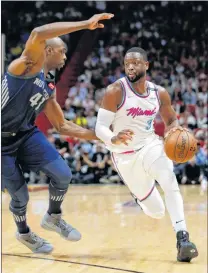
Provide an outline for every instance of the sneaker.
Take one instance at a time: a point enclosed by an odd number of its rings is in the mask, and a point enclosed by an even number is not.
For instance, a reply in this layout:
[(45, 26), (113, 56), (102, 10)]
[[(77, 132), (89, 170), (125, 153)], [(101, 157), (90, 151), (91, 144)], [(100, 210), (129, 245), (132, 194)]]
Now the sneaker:
[(34, 233), (29, 230), (29, 232), (25, 234), (22, 234), (18, 232), (16, 232), (16, 239), (22, 243), (29, 248), (32, 252), (37, 253), (49, 253), (53, 250), (53, 246), (50, 243), (43, 239), (38, 236)]
[(185, 231), (181, 231), (177, 232), (177, 246), (176, 246), (178, 250), (177, 259), (178, 261), (183, 262), (190, 262), (191, 260), (192, 259), (198, 256), (198, 252), (196, 247), (193, 243), (189, 241), (189, 233)]
[(72, 241), (78, 241), (81, 239), (81, 235), (79, 231), (74, 228), (70, 225), (65, 222), (61, 217), (61, 214), (54, 214), (48, 215), (50, 214), (46, 213), (42, 220), (41, 225), (41, 227), (45, 229), (50, 231), (54, 231), (61, 235), (64, 239)]

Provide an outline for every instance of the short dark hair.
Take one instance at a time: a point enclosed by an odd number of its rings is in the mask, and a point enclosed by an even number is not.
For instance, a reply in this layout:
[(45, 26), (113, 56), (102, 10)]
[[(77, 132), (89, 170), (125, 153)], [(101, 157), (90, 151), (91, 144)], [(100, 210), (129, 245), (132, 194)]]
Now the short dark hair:
[(144, 49), (137, 47), (133, 47), (129, 49), (126, 53), (127, 54), (128, 53), (135, 52), (141, 54), (144, 60), (147, 61), (147, 53)]

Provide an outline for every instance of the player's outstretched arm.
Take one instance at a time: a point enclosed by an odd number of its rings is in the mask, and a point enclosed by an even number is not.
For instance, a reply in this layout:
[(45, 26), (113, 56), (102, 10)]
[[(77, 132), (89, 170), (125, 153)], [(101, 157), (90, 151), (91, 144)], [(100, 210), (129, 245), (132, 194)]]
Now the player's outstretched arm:
[(45, 57), (44, 52), (46, 45), (46, 40), (81, 30), (87, 29), (92, 30), (99, 28), (103, 28), (104, 24), (99, 22), (101, 21), (111, 19), (114, 15), (110, 13), (104, 13), (100, 14), (93, 15), (90, 19), (84, 21), (74, 22), (61, 22), (48, 24), (38, 27), (34, 28), (30, 35), (29, 39), (28, 39), (21, 57), (13, 61), (8, 67), (8, 71), (14, 75), (19, 76), (26, 75), (32, 70), (31, 74), (35, 74), (39, 72), (42, 68)]
[(98, 139), (94, 131), (86, 129), (77, 125), (70, 121), (67, 121), (64, 117), (63, 111), (62, 110), (60, 106), (57, 102), (55, 98), (56, 97), (51, 97), (46, 103), (44, 110), (44, 112), (52, 125), (53, 125), (58, 132), (63, 135), (67, 135), (73, 137), (75, 137), (88, 140), (96, 140)]
[(164, 122), (165, 126), (165, 130), (164, 134), (165, 138), (172, 130), (180, 129), (181, 130), (186, 130), (186, 128), (182, 128), (179, 124), (177, 117), (177, 115), (171, 104), (171, 100), (168, 92), (163, 88), (159, 89), (159, 95), (161, 104), (160, 107), (160, 114)]
[(127, 141), (132, 139), (133, 131), (129, 130), (124, 130), (120, 132), (116, 135), (111, 131), (110, 126), (111, 126), (114, 119), (117, 108), (120, 104), (122, 100), (122, 89), (120, 83), (115, 83), (113, 84), (108, 86), (105, 94), (102, 101), (101, 107), (98, 112), (96, 126), (95, 130), (97, 137), (107, 144), (113, 144), (118, 145), (122, 143), (126, 145), (128, 145)]
[(97, 14), (93, 16), (89, 19), (84, 21), (74, 22), (61, 22), (48, 24), (38, 27), (35, 28), (32, 33), (32, 40), (35, 40), (40, 42), (59, 36), (86, 29), (93, 30), (99, 28), (104, 28), (104, 24), (103, 24), (98, 21), (111, 19), (114, 15), (110, 13), (103, 13), (101, 14)]

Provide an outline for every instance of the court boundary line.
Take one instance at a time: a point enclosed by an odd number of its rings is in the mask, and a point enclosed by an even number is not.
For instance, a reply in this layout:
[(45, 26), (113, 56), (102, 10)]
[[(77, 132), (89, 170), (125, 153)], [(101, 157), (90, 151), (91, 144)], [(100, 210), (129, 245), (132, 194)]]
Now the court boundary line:
[(23, 255), (16, 254), (2, 253), (2, 256), (7, 256), (14, 257), (25, 258), (41, 260), (52, 261), (72, 264), (79, 265), (83, 265), (91, 267), (95, 267), (105, 269), (115, 270), (118, 271), (134, 273), (144, 273), (146, 272), (142, 272), (133, 270), (119, 268), (107, 266), (92, 264), (85, 263), (79, 262), (70, 261), (58, 259), (49, 258), (41, 257), (35, 257), (31, 256)]

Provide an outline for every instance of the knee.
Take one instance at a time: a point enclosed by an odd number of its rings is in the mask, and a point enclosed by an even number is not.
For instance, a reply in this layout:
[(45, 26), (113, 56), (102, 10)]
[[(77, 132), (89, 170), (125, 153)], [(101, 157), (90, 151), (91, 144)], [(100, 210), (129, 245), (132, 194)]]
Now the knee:
[(26, 184), (23, 184), (16, 192), (12, 193), (10, 191), (11, 199), (12, 197), (10, 204), (10, 210), (14, 213), (20, 212), (21, 211), (25, 211), (29, 200), (29, 196), (28, 189)]
[(165, 188), (167, 186), (168, 188), (173, 187), (174, 187), (177, 185), (177, 181), (173, 170), (173, 165), (172, 161), (165, 157), (160, 157), (159, 159), (154, 162), (151, 166), (149, 170), (150, 175), (159, 183), (161, 187)]
[(179, 189), (178, 183), (176, 178), (175, 174), (171, 168), (166, 168), (168, 169), (161, 169), (157, 171), (155, 175), (155, 179), (159, 184), (164, 192), (164, 193), (172, 191), (178, 191)]
[(152, 212), (153, 211), (145, 211), (144, 209), (145, 214), (151, 217), (152, 218), (156, 219), (160, 219), (164, 217), (165, 215), (165, 208), (164, 210), (160, 210)]
[(159, 219), (163, 218), (165, 215), (165, 208), (164, 204), (160, 204), (160, 206), (156, 207), (153, 208), (155, 209), (151, 209), (151, 210), (145, 207), (143, 209), (144, 213), (152, 218)]
[(165, 215), (165, 210), (156, 212), (154, 214), (153, 213), (151, 217), (156, 219), (160, 219), (164, 217)]
[(52, 184), (56, 187), (60, 189), (64, 189), (68, 188), (68, 187), (70, 183), (72, 178), (72, 174), (70, 169), (67, 165), (66, 163), (65, 167), (61, 166), (63, 167), (57, 172), (56, 173), (55, 178), (52, 178)]
[(57, 177), (58, 179), (57, 183), (58, 181), (61, 184), (65, 185), (69, 185), (71, 181), (72, 177), (72, 174), (70, 169), (67, 165)]
[(56, 186), (59, 188), (67, 188), (70, 183), (72, 178), (72, 174), (70, 169), (66, 162), (65, 162), (61, 157), (56, 160), (51, 162), (42, 168), (43, 173), (44, 172), (52, 179), (54, 186)]

